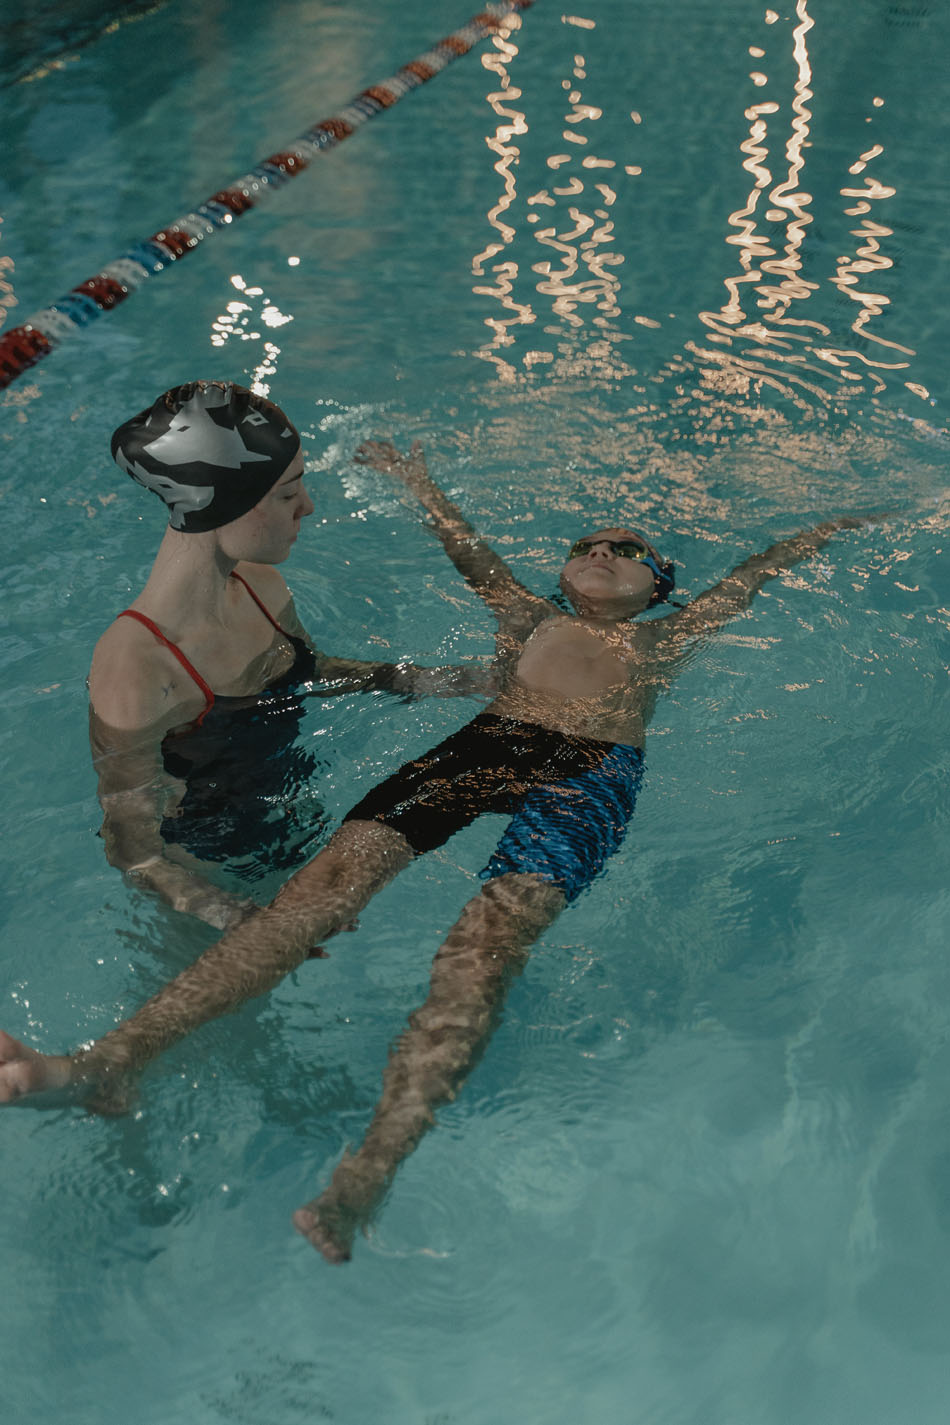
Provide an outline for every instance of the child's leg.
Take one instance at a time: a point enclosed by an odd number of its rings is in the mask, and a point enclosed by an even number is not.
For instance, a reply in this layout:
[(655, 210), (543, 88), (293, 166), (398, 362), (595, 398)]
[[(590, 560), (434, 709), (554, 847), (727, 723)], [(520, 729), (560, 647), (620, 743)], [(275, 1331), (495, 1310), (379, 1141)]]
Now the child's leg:
[(434, 960), (429, 995), (424, 1005), (410, 1016), (410, 1029), (397, 1041), (384, 1074), (383, 1093), (360, 1149), (340, 1162), (325, 1193), (294, 1213), (295, 1226), (331, 1261), (348, 1260), (356, 1228), (365, 1225), (384, 1194), (398, 1166), (433, 1123), (433, 1109), (455, 1095), (495, 1027), (509, 980), (523, 968), (531, 944), (564, 908), (565, 896), (559, 888), (535, 875), (509, 874), (488, 882), (481, 894), (468, 903)]
[(132, 1080), (154, 1057), (201, 1024), (234, 1009), (247, 1000), (265, 993), (305, 960), (312, 945), (344, 926), (413, 856), (404, 836), (379, 823), (353, 821), (344, 825), (318, 856), (294, 875), (271, 904), (224, 936), (129, 1018), (89, 1047), (68, 1056), (44, 1056), (5, 1035), (0, 1038), (0, 1103), (11, 1103), (33, 1094), (56, 1092), (84, 1100), (95, 1112), (123, 1112), (128, 1105)]

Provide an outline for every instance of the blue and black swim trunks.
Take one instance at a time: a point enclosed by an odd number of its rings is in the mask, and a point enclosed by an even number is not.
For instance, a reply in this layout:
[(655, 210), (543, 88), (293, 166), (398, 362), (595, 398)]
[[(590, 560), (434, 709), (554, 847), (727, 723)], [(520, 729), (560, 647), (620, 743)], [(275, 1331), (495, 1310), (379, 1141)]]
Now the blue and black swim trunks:
[(377, 786), (349, 812), (345, 820), (378, 820), (400, 832), (418, 855), (438, 847), (484, 812), (500, 813), (513, 817), (481, 877), (488, 880), (508, 873), (533, 873), (559, 886), (570, 902), (586, 888), (621, 844), (643, 777), (643, 751), (631, 746), (571, 736), (533, 724), (485, 713)]

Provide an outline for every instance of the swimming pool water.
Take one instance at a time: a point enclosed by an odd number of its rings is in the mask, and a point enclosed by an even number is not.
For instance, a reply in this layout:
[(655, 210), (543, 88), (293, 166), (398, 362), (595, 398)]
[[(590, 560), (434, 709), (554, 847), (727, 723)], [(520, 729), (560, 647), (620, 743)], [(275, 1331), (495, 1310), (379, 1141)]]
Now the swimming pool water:
[[(492, 627), (408, 504), (349, 457), (369, 434), (424, 440), (434, 470), (532, 588), (552, 590), (565, 543), (579, 529), (634, 516), (675, 560), (691, 594), (776, 537), (836, 512), (888, 512), (775, 583), (691, 664), (657, 712), (647, 745), (647, 780), (628, 840), (603, 877), (541, 940), (478, 1070), (401, 1172), (372, 1234), (345, 1269), (328, 1268), (290, 1230), (289, 1217), (366, 1128), (388, 1045), (424, 992), (431, 955), (468, 895), (500, 826), (489, 818), (411, 868), (361, 916), (361, 928), (272, 994), (181, 1044), (147, 1075), (138, 1111), (123, 1121), (17, 1110), (3, 1117), (1, 1260), (8, 1297), (0, 1359), (10, 1421), (400, 1425), (942, 1425), (950, 1382), (946, 930), (947, 346), (946, 7), (801, 0), (794, 6), (595, 0), (571, 16), (540, 0), (506, 40), (468, 55), (0, 395), (3, 622), (0, 720), (8, 816), (2, 854), (3, 1026), (47, 1049), (101, 1034), (212, 938), (134, 894), (104, 862), (85, 738), (85, 674), (95, 637), (140, 583), (160, 534), (160, 512), (107, 459), (112, 427), (167, 386), (196, 375), (262, 379), (302, 428), (317, 509), (287, 569), (302, 615), (323, 648), (357, 655), (452, 660), (486, 652)], [(413, 4), (165, 4), (63, 57), (62, 65), (2, 91), (1, 270), (20, 321), (469, 18)], [(464, 721), (474, 702), (315, 701), (305, 725), (328, 769), (315, 794), (336, 818), (375, 780)]]

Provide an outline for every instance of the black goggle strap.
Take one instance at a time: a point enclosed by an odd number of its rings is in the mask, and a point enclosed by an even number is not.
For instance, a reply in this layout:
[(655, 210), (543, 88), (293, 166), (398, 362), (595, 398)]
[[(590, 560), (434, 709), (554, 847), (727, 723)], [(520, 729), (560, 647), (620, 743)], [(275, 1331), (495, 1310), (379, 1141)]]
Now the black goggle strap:
[(661, 566), (653, 555), (648, 554), (643, 561), (654, 573), (655, 592), (651, 603), (665, 601), (675, 587), (675, 574), (673, 562), (667, 561)]

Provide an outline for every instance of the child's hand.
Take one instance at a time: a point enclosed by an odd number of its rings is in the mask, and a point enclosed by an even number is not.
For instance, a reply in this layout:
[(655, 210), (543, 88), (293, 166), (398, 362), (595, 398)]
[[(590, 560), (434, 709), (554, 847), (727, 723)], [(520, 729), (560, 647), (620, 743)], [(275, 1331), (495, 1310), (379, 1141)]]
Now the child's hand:
[(403, 454), (388, 440), (371, 440), (363, 443), (354, 454), (354, 462), (369, 465), (378, 470), (395, 475), (409, 484), (414, 475), (425, 474), (426, 467), (421, 445), (418, 441), (414, 442), (408, 454)]
[(856, 516), (840, 516), (821, 523), (816, 527), (814, 532), (821, 535), (829, 535), (841, 530), (856, 529), (880, 525), (894, 515), (895, 511), (877, 511), (866, 515)]

